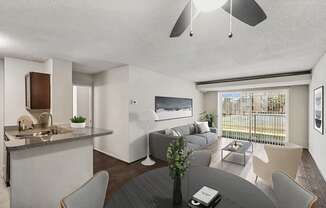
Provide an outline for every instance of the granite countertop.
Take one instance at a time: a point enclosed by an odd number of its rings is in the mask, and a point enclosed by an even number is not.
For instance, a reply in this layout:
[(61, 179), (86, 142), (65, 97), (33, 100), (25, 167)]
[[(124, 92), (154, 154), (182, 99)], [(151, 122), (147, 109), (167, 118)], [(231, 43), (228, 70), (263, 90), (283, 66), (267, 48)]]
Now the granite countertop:
[(40, 136), (39, 135), (35, 136), (35, 132), (48, 132), (50, 129), (37, 129), (22, 131), (18, 132), (17, 127), (5, 127), (5, 134), (6, 138), (5, 145), (8, 151), (23, 149), (45, 145), (47, 145), (65, 142), (69, 142), (82, 139), (86, 139), (101, 136), (109, 135), (113, 133), (112, 130), (93, 128), (88, 127), (80, 129), (73, 129), (66, 125), (57, 126), (58, 134), (47, 134)]

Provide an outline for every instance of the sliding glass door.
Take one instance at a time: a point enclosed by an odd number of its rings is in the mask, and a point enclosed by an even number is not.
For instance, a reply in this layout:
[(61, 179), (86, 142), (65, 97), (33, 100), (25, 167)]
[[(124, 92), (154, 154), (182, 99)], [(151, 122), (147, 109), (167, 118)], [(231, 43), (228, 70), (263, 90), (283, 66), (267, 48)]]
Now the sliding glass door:
[(287, 90), (280, 90), (275, 90), (244, 91), (234, 92), (223, 92), (222, 95), (222, 119), (222, 136), (224, 137), (272, 144), (283, 144), (287, 139), (287, 118), (288, 118), (286, 109), (287, 103)]

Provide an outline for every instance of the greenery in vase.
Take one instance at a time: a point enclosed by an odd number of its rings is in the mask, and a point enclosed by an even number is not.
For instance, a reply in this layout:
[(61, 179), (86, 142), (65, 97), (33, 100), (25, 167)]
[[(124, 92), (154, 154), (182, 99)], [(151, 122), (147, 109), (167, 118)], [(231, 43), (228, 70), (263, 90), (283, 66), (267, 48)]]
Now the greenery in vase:
[(85, 123), (86, 119), (85, 117), (79, 116), (75, 116), (69, 120), (73, 123)]
[(205, 111), (201, 113), (200, 116), (200, 120), (203, 121), (207, 121), (210, 125), (210, 127), (215, 126), (216, 126), (216, 117), (217, 117), (215, 113), (207, 112)]
[(170, 176), (174, 179), (177, 177), (181, 177), (184, 175), (190, 164), (189, 160), (188, 160), (190, 155), (192, 152), (185, 149), (186, 146), (185, 141), (183, 137), (178, 137), (174, 142), (170, 143), (170, 144), (167, 150), (167, 158), (170, 172)]

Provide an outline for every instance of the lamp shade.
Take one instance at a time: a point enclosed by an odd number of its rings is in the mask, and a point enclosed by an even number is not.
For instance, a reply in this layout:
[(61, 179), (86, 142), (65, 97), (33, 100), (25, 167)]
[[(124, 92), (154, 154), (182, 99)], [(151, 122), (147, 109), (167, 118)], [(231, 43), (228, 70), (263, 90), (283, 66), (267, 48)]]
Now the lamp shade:
[(147, 121), (145, 122), (155, 121), (159, 119), (156, 113), (152, 110), (148, 110), (144, 111), (140, 113), (139, 112), (138, 119), (141, 121)]

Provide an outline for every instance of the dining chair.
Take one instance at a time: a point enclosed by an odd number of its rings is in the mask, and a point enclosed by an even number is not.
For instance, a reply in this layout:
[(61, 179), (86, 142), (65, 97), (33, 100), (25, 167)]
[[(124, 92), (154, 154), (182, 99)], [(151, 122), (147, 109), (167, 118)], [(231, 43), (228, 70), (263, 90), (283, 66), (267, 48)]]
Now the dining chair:
[(109, 177), (109, 176), (108, 172), (104, 171), (99, 171), (101, 172), (96, 173), (92, 178), (79, 188), (61, 200), (60, 204), (62, 208), (103, 208), (105, 200), (106, 193)]
[(196, 167), (200, 166), (205, 167), (209, 167), (211, 160), (211, 152), (207, 150), (202, 150), (198, 151), (194, 151), (189, 157), (190, 165), (190, 167)]
[(263, 180), (268, 184), (272, 184), (272, 174), (276, 171), (280, 171), (284, 172), (294, 179), (296, 178), (297, 171), (301, 160), (302, 151), (302, 147), (294, 144), (287, 144), (283, 146), (273, 145), (263, 145), (269, 161), (266, 162), (254, 155), (253, 158), (253, 171), (256, 175), (256, 182), (258, 177)]
[(298, 184), (290, 177), (286, 174), (282, 172), (278, 171), (274, 173), (273, 173), (272, 177), (273, 183), (273, 188), (278, 208), (314, 208), (316, 205), (317, 198), (315, 195)]

